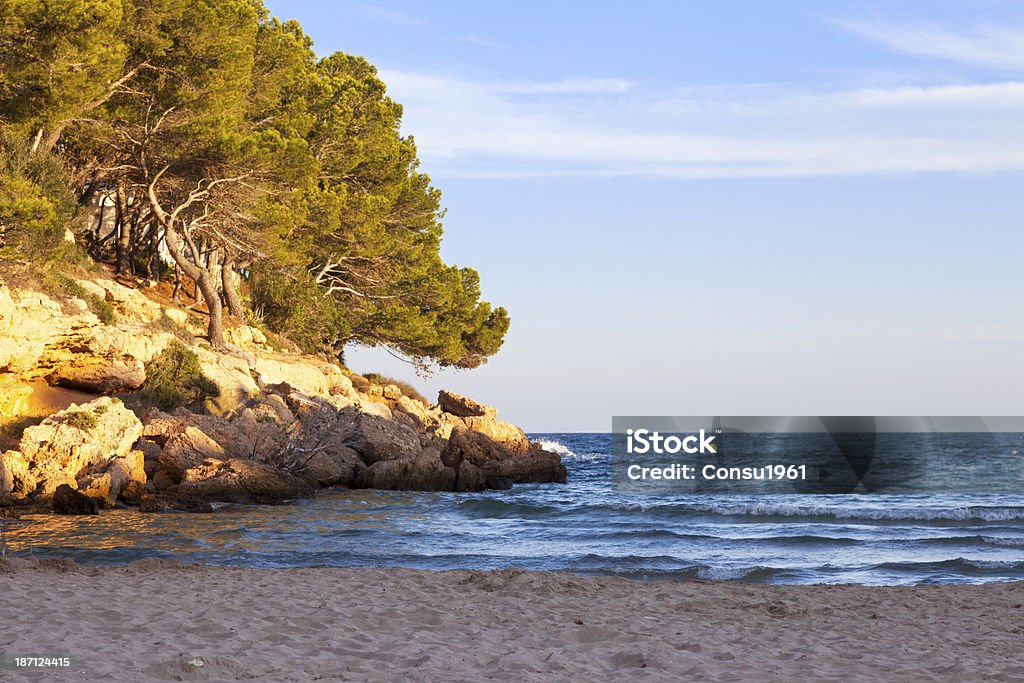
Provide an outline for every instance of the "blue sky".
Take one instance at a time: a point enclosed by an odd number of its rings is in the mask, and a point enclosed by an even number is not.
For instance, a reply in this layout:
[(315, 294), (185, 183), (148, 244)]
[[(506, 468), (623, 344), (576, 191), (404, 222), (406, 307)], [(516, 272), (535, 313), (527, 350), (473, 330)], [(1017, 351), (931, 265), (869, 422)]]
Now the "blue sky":
[[(1024, 183), (1024, 5), (1002, 2), (674, 2), (364, 3), (295, 1), (269, 3), (276, 15), (300, 19), (322, 55), (337, 50), (364, 55), (379, 68), (392, 96), (405, 106), (404, 130), (416, 138), (424, 168), (445, 194), (445, 259), (479, 269), (486, 298), (509, 309), (514, 323), (502, 351), (484, 368), (413, 381), (428, 394), (444, 386), (499, 406), (502, 415), (532, 431), (607, 431), (615, 414), (1021, 414), (1024, 340), (1022, 202)], [(353, 368), (413, 378), (411, 369), (379, 351), (356, 350), (348, 357)]]

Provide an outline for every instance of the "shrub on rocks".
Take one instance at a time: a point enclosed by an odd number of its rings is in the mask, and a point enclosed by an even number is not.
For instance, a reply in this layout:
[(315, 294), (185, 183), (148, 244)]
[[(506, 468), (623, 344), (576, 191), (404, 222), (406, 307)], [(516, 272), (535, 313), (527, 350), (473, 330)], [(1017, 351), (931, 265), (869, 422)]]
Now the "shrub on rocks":
[(178, 341), (173, 341), (166, 349), (146, 364), (146, 379), (140, 390), (139, 395), (142, 400), (165, 411), (169, 411), (181, 406), (201, 404), (205, 399), (218, 397), (220, 393), (218, 386), (204, 375), (197, 355)]

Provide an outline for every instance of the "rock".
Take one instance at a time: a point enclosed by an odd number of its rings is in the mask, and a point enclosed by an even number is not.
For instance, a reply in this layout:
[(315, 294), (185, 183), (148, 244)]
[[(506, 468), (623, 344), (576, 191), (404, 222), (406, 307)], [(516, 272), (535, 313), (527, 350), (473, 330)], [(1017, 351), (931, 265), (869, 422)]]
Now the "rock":
[(143, 451), (133, 450), (126, 455), (111, 458), (103, 472), (90, 474), (78, 479), (78, 490), (88, 496), (99, 499), (102, 505), (109, 507), (119, 498), (124, 487), (132, 483), (145, 485), (147, 478), (145, 470)]
[(351, 433), (346, 438), (347, 445), (357, 452), (369, 466), (381, 461), (388, 460), (413, 459), (422, 451), (417, 433), (407, 426), (374, 415), (360, 414), (353, 424)]
[(0, 494), (22, 497), (28, 496), (36, 489), (38, 482), (21, 453), (17, 451), (6, 451), (0, 458)]
[(37, 362), (37, 372), (45, 374), (46, 381), (50, 384), (97, 393), (106, 393), (137, 389), (145, 380), (145, 364), (167, 347), (175, 337), (167, 333), (127, 334), (120, 328), (97, 324), (80, 324), (71, 326), (50, 338)]
[(385, 420), (389, 420), (393, 419), (393, 412), (386, 404), (369, 399), (360, 395), (356, 400), (355, 404), (362, 413), (375, 416)]
[(461, 492), (472, 492), (484, 490), (486, 487), (486, 477), (480, 468), (472, 464), (467, 460), (463, 460), (458, 465), (456, 469), (457, 475), (454, 490)]
[(45, 377), (46, 381), (52, 385), (101, 394), (138, 389), (146, 379), (144, 364), (140, 361), (129, 361), (122, 359), (83, 354), (78, 358), (68, 358), (58, 361), (51, 357), (47, 357), (47, 362), (58, 366)]
[(186, 425), (182, 430), (169, 438), (161, 451), (159, 458), (159, 469), (168, 472), (172, 479), (179, 478), (189, 469), (197, 466), (209, 459), (222, 460), (225, 456), (224, 449), (198, 428)]
[(479, 416), (493, 418), (497, 417), (497, 410), (492, 407), (481, 404), (470, 398), (451, 392), (445, 390), (441, 390), (438, 395), (438, 402), (441, 410), (447, 413), (461, 417), (470, 417)]
[(49, 340), (67, 328), (69, 321), (64, 314), (59, 303), (47, 296), (36, 292), (13, 292), (4, 284), (0, 283), (0, 372), (19, 374), (26, 378), (35, 367)]
[(418, 431), (429, 429), (439, 423), (436, 419), (423, 404), (416, 400), (402, 395), (397, 398), (391, 407), (392, 414), (395, 419), (399, 419), (408, 424), (414, 425)]
[(83, 494), (96, 499), (109, 499), (114, 498), (110, 495), (111, 479), (110, 475), (106, 473), (88, 475), (78, 480), (77, 485), (77, 489)]
[(566, 470), (559, 455), (545, 451), (538, 446), (533, 446), (525, 453), (517, 453), (509, 451), (493, 441), (485, 435), (477, 432), (468, 431), (454, 433), (440, 456), (446, 466), (459, 469), (464, 463), (468, 463), (479, 469), (485, 483), (488, 478), (504, 478), (516, 483), (532, 482), (537, 483), (564, 483), (566, 479)]
[(255, 414), (258, 421), (266, 417), (271, 417), (283, 425), (288, 425), (295, 421), (295, 417), (282, 397), (278, 395), (270, 395), (262, 402), (252, 409)]
[(467, 417), (462, 419), (467, 429), (484, 435), (507, 450), (514, 453), (525, 454), (531, 449), (531, 443), (523, 431), (516, 425), (489, 417)]
[(144, 497), (151, 492), (143, 482), (133, 480), (126, 483), (122, 488), (119, 494), (118, 499), (129, 505), (136, 506), (140, 506)]
[(116, 500), (125, 486), (132, 483), (145, 484), (147, 480), (145, 469), (144, 452), (137, 450), (133, 450), (126, 455), (112, 458), (107, 467), (105, 474), (110, 477), (109, 497)]
[(77, 283), (88, 292), (112, 304), (119, 316), (127, 322), (138, 323), (150, 323), (160, 318), (164, 313), (164, 307), (150, 299), (144, 294), (136, 289), (122, 285), (116, 281), (101, 278), (93, 280), (76, 279)]
[(253, 378), (247, 361), (237, 357), (215, 353), (202, 347), (194, 349), (199, 359), (202, 373), (219, 388), (219, 395), (215, 398), (207, 399), (207, 406), (214, 415), (225, 415), (247, 401), (260, 395), (260, 388)]
[(256, 360), (256, 372), (259, 377), (259, 383), (263, 385), (286, 383), (306, 394), (326, 396), (330, 394), (331, 384), (320, 365), (308, 360), (284, 360), (261, 357)]
[(400, 460), (382, 460), (359, 472), (354, 483), (354, 488), (368, 488), (392, 490), (450, 491), (456, 488), (456, 472), (442, 463), (437, 452), (425, 452), (416, 458)]
[(188, 314), (186, 311), (174, 308), (164, 307), (161, 310), (161, 314), (172, 322), (182, 327), (188, 327)]
[(135, 445), (136, 449), (143, 453), (144, 463), (144, 472), (148, 479), (152, 477), (159, 465), (159, 457), (162, 451), (161, 446), (153, 441), (142, 437)]
[(358, 473), (365, 469), (365, 465), (357, 453), (352, 449), (342, 445), (332, 444), (312, 456), (300, 473), (304, 477), (321, 487), (338, 486), (352, 486)]
[(237, 327), (224, 329), (224, 336), (226, 341), (243, 349), (252, 350), (259, 350), (268, 348), (266, 336), (259, 329), (246, 325), (241, 325)]
[(332, 373), (328, 376), (329, 390), (332, 396), (344, 396), (354, 398), (358, 395), (350, 378), (343, 374), (340, 369), (334, 368), (339, 371), (336, 374)]
[(188, 494), (146, 493), (139, 499), (139, 509), (143, 512), (178, 512), (201, 513), (210, 513), (215, 510), (209, 502)]
[(76, 490), (67, 484), (62, 484), (54, 491), (52, 503), (54, 513), (64, 515), (95, 515), (99, 513), (99, 501)]
[(31, 385), (21, 381), (16, 376), (4, 374), (0, 376), (0, 418), (15, 417), (29, 413), (30, 398), (34, 392)]
[[(266, 402), (250, 403), (254, 408), (245, 407), (237, 411), (231, 419), (209, 415), (197, 415), (181, 409), (170, 415), (156, 411), (149, 412), (143, 417), (146, 422), (143, 435), (157, 443), (164, 443), (165, 448), (174, 440), (174, 448), (183, 447), (182, 438), (174, 438), (190, 428), (202, 432), (205, 438), (189, 433), (200, 440), (193, 444), (200, 452), (200, 456), (187, 456), (187, 466), (192, 467), (208, 457), (220, 459), (241, 458), (265, 460), (281, 449), (287, 440), (286, 425), (277, 421), (282, 417), (290, 417), (291, 413), (279, 398), (277, 405), (265, 405)], [(176, 459), (179, 453), (172, 453)], [(211, 447), (210, 441), (217, 445)]]
[(204, 500), (237, 503), (275, 504), (311, 495), (312, 489), (306, 482), (282, 470), (267, 464), (241, 459), (232, 459), (224, 462), (211, 460), (186, 471), (178, 488), (179, 493), (194, 496)]
[(142, 433), (142, 423), (116, 398), (102, 397), (81, 405), (74, 405), (47, 418), (40, 424), (26, 429), (19, 444), (21, 455), (36, 480), (42, 484), (44, 496), (52, 493), (60, 482), (75, 480), (86, 473), (103, 471), (111, 458), (128, 454)]

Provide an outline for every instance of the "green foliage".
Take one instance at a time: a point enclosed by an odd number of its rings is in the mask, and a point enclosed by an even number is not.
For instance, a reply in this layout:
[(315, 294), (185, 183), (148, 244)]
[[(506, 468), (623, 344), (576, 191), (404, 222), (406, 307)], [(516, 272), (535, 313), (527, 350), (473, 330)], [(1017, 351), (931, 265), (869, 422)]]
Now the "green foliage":
[(271, 330), (286, 337), (306, 353), (322, 352), (331, 341), (346, 336), (347, 323), (336, 301), (327, 295), (304, 270), (299, 269), (290, 276), (283, 270), (270, 268), (268, 264), (261, 264), (254, 273), (251, 282), (251, 295), (253, 307), (262, 322)]
[(162, 352), (146, 364), (146, 379), (139, 391), (141, 400), (168, 412), (180, 406), (199, 404), (207, 398), (214, 398), (220, 395), (219, 387), (203, 374), (197, 355), (178, 341), (174, 341)]
[(75, 246), (65, 240), (65, 228), (74, 216), (76, 204), (74, 193), (70, 190), (68, 176), (60, 159), (50, 154), (31, 154), (29, 143), (14, 136), (8, 128), (0, 127), (0, 261), (29, 261), (42, 265), (76, 262), (81, 256)]
[[(0, 114), (22, 147), (0, 181), (0, 221), (49, 245), (62, 243), (57, 234), (70, 218), (48, 150), (55, 148), (68, 163), (79, 195), (116, 186), (130, 189), (133, 215), (158, 217), (180, 268), (190, 277), (204, 283), (202, 254), (211, 252), (244, 268), (253, 308), (269, 329), (286, 336), (305, 351), (341, 350), (349, 343), (388, 346), (424, 366), (476, 367), (499, 350), (510, 323), (506, 311), (482, 301), (477, 271), (445, 264), (440, 255), (443, 213), (440, 192), (420, 169), (415, 141), (401, 133), (402, 106), (390, 98), (374, 66), (362, 58), (338, 52), (319, 60), (299, 23), (271, 18), (261, 0), (0, 0)], [(167, 214), (179, 225), (166, 226)]]
[(74, 411), (66, 413), (64, 423), (76, 428), (84, 432), (90, 432), (98, 426), (98, 419), (92, 412), (86, 411)]

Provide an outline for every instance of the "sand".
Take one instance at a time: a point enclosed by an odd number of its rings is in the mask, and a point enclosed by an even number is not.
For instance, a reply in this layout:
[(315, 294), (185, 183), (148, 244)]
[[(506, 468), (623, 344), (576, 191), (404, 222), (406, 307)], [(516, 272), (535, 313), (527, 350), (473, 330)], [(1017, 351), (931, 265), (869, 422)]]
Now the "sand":
[(39, 673), (0, 671), (1, 680), (262, 680), (443, 681), (878, 680), (1024, 680), (1024, 583), (880, 588), (855, 586), (771, 586), (726, 582), (653, 582), (514, 570), (437, 572), (391, 569), (244, 569), (176, 566), (160, 561), (144, 561), (119, 568), (89, 569), (65, 561), (0, 561), (0, 651), (10, 655), (70, 655), (72, 671)]

